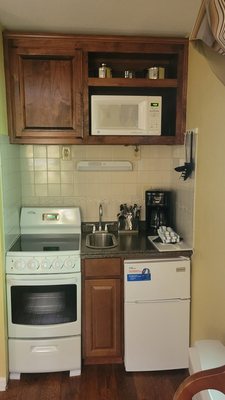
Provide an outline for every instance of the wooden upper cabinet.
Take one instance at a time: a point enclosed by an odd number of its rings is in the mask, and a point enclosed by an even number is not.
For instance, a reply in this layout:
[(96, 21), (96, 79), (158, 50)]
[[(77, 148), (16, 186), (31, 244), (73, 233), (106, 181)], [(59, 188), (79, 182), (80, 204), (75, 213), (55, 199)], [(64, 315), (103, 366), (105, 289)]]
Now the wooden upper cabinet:
[[(32, 34), (26, 33), (4, 32), (5, 69), (8, 109), (9, 131), (12, 143), (77, 144), (182, 144), (186, 125), (187, 56), (188, 52), (188, 40), (176, 38), (161, 38), (125, 36), (74, 35)], [(104, 136), (92, 135), (91, 128), (91, 95), (119, 95), (162, 96), (162, 110), (161, 135), (124, 135)], [(165, 68), (165, 79), (146, 79), (147, 69), (153, 66), (161, 66)], [(98, 78), (98, 69), (101, 63), (105, 63), (112, 69), (112, 78)], [(128, 79), (124, 75), (125, 70), (130, 70), (135, 73), (134, 78)]]
[[(187, 79), (188, 39), (164, 38), (138, 37), (126, 37), (106, 37), (104, 43), (101, 38), (94, 39), (90, 42), (83, 45), (85, 61), (84, 96), (84, 104), (88, 107), (84, 114), (84, 133), (85, 139), (91, 144), (103, 144), (107, 143), (116, 144), (182, 144), (184, 139), (184, 133), (186, 129), (186, 101)], [(92, 95), (106, 95), (161, 96), (162, 102), (161, 135), (114, 135), (109, 136), (91, 135), (91, 99)], [(165, 75), (163, 79), (148, 79), (147, 73), (148, 69), (155, 66), (159, 66), (163, 67), (165, 71)], [(103, 78), (98, 78), (98, 67), (104, 62), (111, 70), (111, 77)], [(133, 71), (133, 78), (125, 78), (125, 70)]]
[(83, 135), (82, 98), (82, 49), (76, 49), (74, 45), (67, 46), (65, 41), (65, 48), (64, 50), (61, 41), (57, 45), (57, 38), (55, 45), (50, 41), (39, 38), (39, 40), (33, 43), (28, 39), (6, 40), (5, 44), (6, 72), (9, 124), (9, 130), (12, 143), (72, 143), (76, 140), (81, 140)]

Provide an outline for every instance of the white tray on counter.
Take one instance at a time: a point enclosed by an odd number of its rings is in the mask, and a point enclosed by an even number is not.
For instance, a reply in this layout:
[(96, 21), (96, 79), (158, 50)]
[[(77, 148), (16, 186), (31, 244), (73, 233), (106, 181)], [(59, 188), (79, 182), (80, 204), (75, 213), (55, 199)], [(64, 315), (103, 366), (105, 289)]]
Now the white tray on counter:
[(149, 241), (153, 244), (156, 249), (161, 252), (176, 251), (189, 251), (193, 250), (191, 246), (188, 246), (182, 239), (180, 242), (176, 243), (172, 243), (166, 244), (168, 243), (162, 243), (162, 242), (158, 235), (154, 236), (148, 236)]

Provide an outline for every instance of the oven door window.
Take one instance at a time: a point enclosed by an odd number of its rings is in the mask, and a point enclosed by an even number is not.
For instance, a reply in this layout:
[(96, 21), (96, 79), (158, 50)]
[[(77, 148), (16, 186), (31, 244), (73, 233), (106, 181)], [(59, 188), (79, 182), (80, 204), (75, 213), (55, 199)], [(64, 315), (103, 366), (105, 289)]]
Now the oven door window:
[(12, 322), (13, 324), (32, 325), (49, 325), (67, 323), (72, 322), (77, 320), (77, 286), (73, 284), (59, 285), (50, 286), (52, 285), (38, 286), (11, 286), (11, 306)]

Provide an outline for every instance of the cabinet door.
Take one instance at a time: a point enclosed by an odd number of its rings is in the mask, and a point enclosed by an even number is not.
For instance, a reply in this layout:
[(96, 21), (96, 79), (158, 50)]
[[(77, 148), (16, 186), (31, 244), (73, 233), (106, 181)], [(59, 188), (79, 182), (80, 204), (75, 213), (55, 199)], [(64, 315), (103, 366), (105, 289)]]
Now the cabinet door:
[(82, 57), (81, 50), (77, 50), (72, 54), (68, 55), (64, 54), (53, 55), (49, 54), (30, 54), (26, 51), (19, 49), (10, 48), (9, 53), (9, 70), (7, 74), (9, 106), (9, 125), (12, 143), (73, 143), (74, 138), (82, 138), (82, 103), (81, 99), (82, 77), (81, 73), (82, 69)]
[(84, 355), (87, 362), (95, 362), (94, 357), (102, 358), (100, 362), (113, 362), (113, 358), (119, 362), (121, 359), (121, 294), (120, 279), (91, 279), (85, 281), (85, 345)]

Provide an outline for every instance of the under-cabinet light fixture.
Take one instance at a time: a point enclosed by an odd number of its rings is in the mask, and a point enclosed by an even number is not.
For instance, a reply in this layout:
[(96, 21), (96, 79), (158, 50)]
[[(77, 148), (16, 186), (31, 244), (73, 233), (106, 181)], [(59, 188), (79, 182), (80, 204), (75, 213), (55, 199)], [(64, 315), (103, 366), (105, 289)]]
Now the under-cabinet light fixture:
[(78, 161), (76, 167), (78, 171), (131, 171), (133, 168), (132, 163), (129, 161), (104, 161), (94, 160), (92, 161)]

